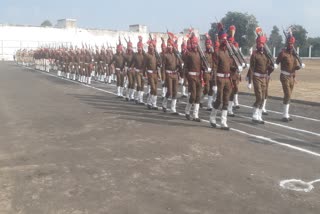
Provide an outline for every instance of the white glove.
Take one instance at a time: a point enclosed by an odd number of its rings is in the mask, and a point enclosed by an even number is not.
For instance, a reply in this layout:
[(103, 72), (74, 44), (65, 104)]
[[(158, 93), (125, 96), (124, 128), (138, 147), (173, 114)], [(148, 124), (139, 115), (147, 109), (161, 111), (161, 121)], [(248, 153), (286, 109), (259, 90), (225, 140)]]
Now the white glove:
[(305, 68), (305, 64), (303, 63), (302, 62), (301, 68)]
[(184, 63), (182, 63), (181, 66), (184, 67)]
[(244, 63), (242, 63), (242, 67), (245, 67), (247, 65)]
[(240, 74), (243, 70), (242, 66), (238, 66), (238, 70)]
[(274, 69), (277, 69), (278, 68), (278, 64), (274, 63)]
[(250, 64), (246, 64), (246, 66), (249, 70), (250, 67)]
[(252, 86), (251, 82), (250, 84), (247, 85), (248, 89), (251, 90)]
[(217, 86), (212, 86), (212, 89), (215, 95), (217, 92)]
[(212, 68), (208, 68), (208, 71), (211, 72), (212, 70)]
[(161, 80), (161, 84), (164, 84), (166, 82), (162, 81)]

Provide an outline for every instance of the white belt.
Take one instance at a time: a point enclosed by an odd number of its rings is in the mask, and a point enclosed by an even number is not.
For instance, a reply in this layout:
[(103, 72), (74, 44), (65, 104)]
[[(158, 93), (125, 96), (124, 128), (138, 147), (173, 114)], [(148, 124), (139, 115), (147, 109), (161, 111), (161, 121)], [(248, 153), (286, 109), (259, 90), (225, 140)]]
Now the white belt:
[(219, 77), (226, 78), (230, 77), (230, 73), (224, 73), (226, 74), (221, 73), (217, 73), (218, 78)]
[(153, 70), (147, 70), (148, 73), (153, 73)]
[(136, 72), (140, 72), (142, 70), (138, 69), (135, 69)]
[(205, 73), (212, 73), (212, 71), (210, 71), (206, 70)]
[(171, 74), (172, 73), (176, 73), (176, 71), (166, 70), (166, 73)]
[(294, 73), (290, 73), (286, 71), (281, 71), (281, 75), (282, 74), (289, 76), (292, 76), (293, 74)]
[(115, 68), (116, 71), (120, 71), (122, 69), (118, 68)]
[(254, 76), (265, 78), (268, 77), (268, 74), (263, 74), (255, 72), (254, 71)]
[(199, 75), (199, 72), (188, 72), (188, 75), (196, 76)]

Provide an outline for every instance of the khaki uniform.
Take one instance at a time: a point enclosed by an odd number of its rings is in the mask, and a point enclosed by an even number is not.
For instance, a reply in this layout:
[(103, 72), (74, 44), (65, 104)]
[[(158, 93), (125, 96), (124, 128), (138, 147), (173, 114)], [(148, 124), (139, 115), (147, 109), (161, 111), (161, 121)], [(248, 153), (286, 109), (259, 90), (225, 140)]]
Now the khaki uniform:
[(284, 94), (283, 104), (289, 104), (290, 102), (291, 96), (294, 86), (295, 71), (299, 69), (298, 62), (298, 61), (293, 54), (293, 53), (285, 49), (281, 51), (276, 60), (277, 64), (281, 63), (281, 70), (280, 79), (282, 86)]

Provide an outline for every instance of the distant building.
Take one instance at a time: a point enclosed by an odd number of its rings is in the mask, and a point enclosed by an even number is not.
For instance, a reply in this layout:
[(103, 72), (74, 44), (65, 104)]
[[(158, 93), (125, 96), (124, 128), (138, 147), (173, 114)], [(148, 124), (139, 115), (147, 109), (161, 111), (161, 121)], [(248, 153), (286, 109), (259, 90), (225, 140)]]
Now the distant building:
[(78, 27), (76, 25), (76, 19), (59, 19), (61, 20), (57, 20), (57, 22), (56, 27), (59, 28), (74, 28)]
[(148, 33), (148, 29), (146, 25), (134, 24), (136, 25), (129, 25), (129, 31), (132, 32), (147, 33)]

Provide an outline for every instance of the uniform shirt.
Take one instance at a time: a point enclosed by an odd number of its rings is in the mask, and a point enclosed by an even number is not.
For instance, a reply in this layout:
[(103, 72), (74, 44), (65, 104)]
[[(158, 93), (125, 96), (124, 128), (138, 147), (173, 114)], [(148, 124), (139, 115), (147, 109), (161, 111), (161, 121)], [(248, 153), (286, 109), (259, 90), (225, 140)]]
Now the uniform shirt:
[(139, 70), (143, 69), (144, 58), (144, 54), (142, 53), (135, 53), (133, 57), (132, 63), (131, 66), (133, 68), (139, 69)]
[(219, 73), (230, 73), (230, 71), (235, 69), (233, 65), (233, 62), (228, 53), (227, 49), (220, 48), (217, 52), (214, 53), (213, 58), (214, 63), (213, 67), (216, 72)]
[(174, 53), (167, 53), (163, 55), (163, 69), (164, 71), (168, 70), (172, 71), (176, 71), (176, 70), (178, 66), (178, 60)]
[(157, 62), (155, 54), (151, 54), (147, 53), (145, 56), (144, 61), (144, 67), (145, 71), (149, 70), (156, 71), (157, 69)]
[(277, 65), (278, 64), (281, 63), (281, 67), (280, 67), (282, 71), (285, 71), (290, 73), (294, 73), (298, 65), (298, 62), (296, 58), (291, 51), (289, 51), (285, 49), (283, 49), (279, 54), (276, 60)]
[(120, 68), (122, 70), (124, 68), (125, 62), (125, 58), (123, 54), (118, 54), (118, 53), (114, 55), (111, 61), (111, 64), (114, 63), (115, 68)]
[(251, 55), (250, 62), (250, 67), (248, 72), (254, 72), (262, 74), (266, 74), (269, 72), (267, 71), (269, 64), (270, 64), (268, 59), (265, 53), (261, 53), (260, 51), (256, 51)]
[(209, 69), (210, 67), (212, 70), (213, 66), (213, 53), (211, 52), (206, 51), (204, 54), (209, 65)]
[(191, 51), (187, 53), (185, 61), (185, 65), (188, 72), (201, 72), (201, 61), (200, 54), (197, 52)]
[(131, 67), (132, 61), (133, 61), (133, 57), (134, 55), (132, 51), (131, 53), (127, 53), (125, 54), (125, 58), (126, 66)]

